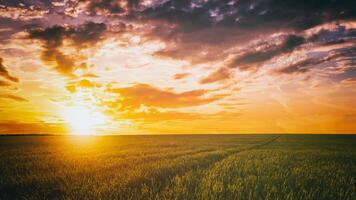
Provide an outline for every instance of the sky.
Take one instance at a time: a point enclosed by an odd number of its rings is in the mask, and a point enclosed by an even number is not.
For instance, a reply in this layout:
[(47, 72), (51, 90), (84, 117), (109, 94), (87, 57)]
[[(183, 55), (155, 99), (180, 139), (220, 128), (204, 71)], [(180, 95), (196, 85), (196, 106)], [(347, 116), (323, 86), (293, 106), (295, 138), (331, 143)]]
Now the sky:
[(30, 133), (63, 134), (135, 134), (275, 133), (356, 133), (356, 1), (352, 0), (130, 0), (0, 0), (0, 134)]

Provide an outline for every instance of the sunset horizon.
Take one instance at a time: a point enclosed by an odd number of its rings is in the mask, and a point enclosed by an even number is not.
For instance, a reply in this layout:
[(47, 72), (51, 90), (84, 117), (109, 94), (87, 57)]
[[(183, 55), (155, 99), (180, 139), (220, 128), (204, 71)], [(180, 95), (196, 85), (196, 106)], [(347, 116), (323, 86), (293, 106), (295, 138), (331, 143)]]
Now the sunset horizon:
[(0, 200), (94, 200), (99, 199), (116, 200), (356, 200), (356, 0), (0, 0)]
[(302, 2), (290, 0), (281, 2), (273, 0), (259, 1), (212, 1), (138, 0), (130, 1), (101, 0), (89, 1), (83, 0), (49, 1), (43, 0), (15, 1), (3, 0), (0, 4), (0, 134), (92, 134), (96, 135), (119, 134), (221, 134), (304, 133), (315, 134), (319, 133), (356, 134), (356, 73), (355, 39), (356, 35), (354, 1), (320, 1)]

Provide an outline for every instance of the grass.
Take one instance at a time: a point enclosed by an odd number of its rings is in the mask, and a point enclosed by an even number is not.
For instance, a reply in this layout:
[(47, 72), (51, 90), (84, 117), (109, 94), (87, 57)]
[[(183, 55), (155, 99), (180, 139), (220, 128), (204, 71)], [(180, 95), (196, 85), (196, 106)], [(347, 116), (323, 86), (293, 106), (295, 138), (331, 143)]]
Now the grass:
[(0, 136), (0, 199), (341, 199), (356, 199), (356, 135), (194, 135), (183, 135), (181, 136), (112, 136), (90, 137), (48, 136)]

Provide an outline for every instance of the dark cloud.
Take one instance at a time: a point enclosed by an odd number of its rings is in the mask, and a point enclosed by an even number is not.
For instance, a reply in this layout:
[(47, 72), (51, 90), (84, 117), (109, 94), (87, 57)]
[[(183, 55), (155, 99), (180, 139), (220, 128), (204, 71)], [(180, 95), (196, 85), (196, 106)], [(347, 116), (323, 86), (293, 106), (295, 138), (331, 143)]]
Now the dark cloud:
[(19, 79), (11, 75), (10, 74), (7, 69), (3, 63), (3, 59), (1, 57), (0, 60), (0, 76), (5, 78), (11, 81), (15, 82), (19, 82)]
[(188, 60), (194, 64), (214, 61), (225, 58), (227, 55), (223, 50), (239, 45), (243, 45), (256, 36), (257, 38), (257, 34), (252, 32), (249, 33), (232, 28), (225, 27), (207, 28), (186, 32), (177, 27), (162, 23), (157, 24), (153, 23), (153, 29), (146, 32), (143, 36), (151, 39), (156, 40), (156, 39), (164, 41), (167, 47), (159, 51), (153, 55), (166, 58), (183, 59)]
[(88, 23), (83, 24), (83, 25), (76, 28), (70, 28), (67, 32), (67, 37), (71, 38), (74, 43), (79, 46), (91, 44), (94, 42), (95, 43), (106, 30), (107, 29), (106, 24), (102, 23), (86, 22)]
[[(305, 30), (313, 27), (331, 22), (352, 20), (356, 20), (356, 2), (352, 0), (312, 0), (307, 2), (294, 0), (266, 0), (262, 1), (240, 0), (221, 1), (217, 0), (204, 1), (200, 0), (155, 0), (150, 3), (146, 1), (136, 0), (77, 0), (66, 4), (67, 7), (77, 7), (86, 6), (81, 17), (103, 20), (108, 24), (116, 20), (120, 21), (120, 26), (129, 26), (136, 23), (144, 28), (137, 31), (133, 28), (121, 30), (143, 35), (142, 40), (157, 39), (165, 41), (166, 47), (153, 55), (157, 56), (188, 60), (193, 64), (226, 60), (226, 66), (218, 69), (208, 76), (200, 80), (201, 83), (209, 83), (231, 78), (232, 68), (237, 68), (241, 70), (256, 70), (265, 63), (283, 54), (291, 52), (305, 44), (333, 45), (346, 43), (354, 40), (356, 36), (356, 30), (340, 26), (337, 30), (323, 29), (310, 37), (306, 37)], [(104, 23), (88, 22), (78, 27), (56, 26), (48, 28), (38, 28), (29, 30), (30, 38), (42, 40), (45, 44), (41, 57), (44, 62), (54, 65), (56, 70), (67, 75), (73, 75), (73, 71), (81, 66), (76, 55), (67, 55), (61, 49), (64, 40), (69, 40), (74, 48), (86, 48), (99, 40), (107, 28)], [(18, 0), (12, 1), (7, 0), (2, 3), (8, 7), (29, 8), (34, 6), (43, 10), (50, 9), (51, 13), (55, 8), (50, 1), (40, 0), (22, 1)], [(304, 72), (308, 71), (303, 65), (310, 66), (316, 64), (311, 60), (284, 67), (286, 73), (293, 71)], [(229, 49), (242, 47), (263, 37), (268, 45), (259, 44), (248, 48), (237, 54)], [(291, 34), (278, 43), (270, 42), (271, 37), (265, 37), (274, 33)]]
[(340, 44), (348, 42), (356, 39), (356, 29), (354, 28), (350, 28), (348, 29), (344, 26), (340, 25), (333, 29), (322, 29), (308, 38), (308, 42), (315, 43), (317, 43), (325, 45), (329, 45)]
[[(240, 0), (223, 1), (215, 0), (206, 1), (198, 0), (157, 0), (150, 3), (146, 1), (136, 0), (78, 0), (67, 5), (71, 7), (79, 7), (78, 2), (86, 6), (86, 11), (92, 15), (102, 15), (99, 17), (110, 17), (115, 16), (129, 21), (134, 24), (139, 23), (146, 25), (145, 33), (138, 32), (149, 38), (157, 38), (166, 42), (166, 48), (154, 55), (190, 60), (194, 63), (218, 60), (228, 56), (222, 50), (237, 45), (243, 45), (259, 36), (280, 31), (288, 31), (292, 30), (297, 32), (325, 23), (337, 20), (349, 20), (355, 19), (356, 15), (355, 9), (356, 5), (355, 1), (349, 0), (332, 1), (328, 0), (312, 0), (307, 2), (292, 0), (266, 0), (262, 1)], [(86, 43), (87, 39), (96, 38), (96, 34), (100, 35), (100, 31), (88, 35), (84, 27), (84, 31), (76, 30), (73, 38), (80, 43)], [(35, 1), (37, 7), (47, 8), (51, 2)], [(253, 56), (258, 60), (258, 57), (267, 59), (270, 54), (261, 52), (261, 54)], [(90, 28), (93, 24), (87, 24), (91, 30), (102, 30), (98, 26)], [(27, 7), (33, 1), (24, 3)], [(11, 5), (11, 0), (6, 2)], [(246, 61), (251, 59), (247, 56)], [(21, 1), (16, 1), (15, 5)]]
[(234, 68), (238, 67), (241, 70), (245, 70), (257, 67), (262, 64), (262, 63), (271, 59), (276, 56), (293, 51), (293, 50), (299, 46), (304, 43), (304, 38), (299, 36), (294, 35), (290, 35), (286, 37), (286, 38), (281, 44), (277, 45), (271, 45), (264, 49), (258, 50), (253, 50), (245, 53), (239, 56), (238, 56), (230, 61), (227, 66), (229, 68)]
[(45, 28), (47, 29), (38, 28), (29, 30), (30, 38), (39, 39), (40, 39), (46, 42), (46, 48), (50, 49), (52, 48), (56, 48), (62, 45), (63, 39), (64, 39), (67, 32), (65, 28), (61, 26), (53, 26), (55, 27)]
[(29, 37), (32, 39), (38, 39), (44, 41), (44, 50), (41, 56), (42, 60), (48, 63), (52, 63), (55, 62), (55, 68), (60, 72), (67, 75), (71, 75), (74, 70), (82, 67), (73, 56), (67, 55), (61, 52), (60, 47), (62, 46), (64, 39), (71, 40), (74, 47), (78, 48), (82, 48), (95, 43), (99, 41), (100, 37), (106, 29), (106, 25), (101, 23), (88, 22), (76, 28), (70, 27), (56, 26), (44, 29), (42, 28), (29, 29)]
[(333, 76), (332, 79), (338, 82), (343, 82), (341, 81), (350, 80), (348, 81), (352, 80), (355, 81), (356, 79), (356, 65), (353, 66), (346, 69), (341, 73)]
[(64, 38), (66, 37), (67, 31), (64, 27), (58, 26), (54, 26), (54, 27), (43, 29), (42, 28), (29, 30), (30, 38), (37, 39), (44, 41), (44, 49), (41, 56), (42, 60), (47, 63), (51, 63), (55, 62), (55, 69), (64, 74), (70, 75), (75, 68), (75, 60), (69, 56), (64, 55), (59, 49), (62, 45)]
[(274, 71), (278, 74), (284, 74), (303, 73), (307, 72), (314, 68), (320, 67), (324, 64), (331, 62), (336, 62), (336, 70), (340, 70), (337, 68), (341, 66), (342, 73), (337, 73), (337, 75), (334, 75), (333, 79), (339, 79), (338, 81), (349, 78), (354, 76), (355, 74), (356, 56), (356, 47), (344, 47), (342, 48), (336, 49), (329, 52), (325, 52), (317, 56), (308, 56), (306, 59), (300, 60), (283, 67)]
[(200, 84), (204, 84), (222, 81), (228, 79), (232, 77), (232, 69), (237, 68), (241, 70), (255, 70), (262, 66), (266, 62), (270, 60), (283, 54), (291, 52), (301, 45), (304, 44), (305, 40), (303, 37), (295, 35), (287, 35), (282, 41), (278, 43), (269, 41), (268, 39), (254, 45), (243, 50), (232, 58), (228, 60), (225, 66), (220, 68), (212, 73), (206, 77), (200, 80)]
[(9, 40), (13, 34), (23, 30), (25, 28), (23, 28), (26, 24), (25, 22), (17, 21), (19, 20), (15, 21), (14, 20), (7, 18), (1, 18), (0, 16), (0, 29), (5, 30), (7, 31), (4, 31), (0, 32), (0, 42), (4, 44), (4, 43), (8, 42), (8, 38)]
[(103, 23), (88, 22), (78, 27), (71, 27), (55, 26), (48, 28), (42, 29), (44, 28), (37, 28), (29, 30), (30, 38), (40, 39), (46, 42), (46, 48), (56, 48), (62, 45), (63, 39), (70, 39), (74, 44), (79, 46), (92, 43), (92, 42), (96, 42), (105, 31), (107, 26)]
[(323, 23), (341, 19), (353, 19), (356, 15), (355, 11), (356, 3), (352, 0), (342, 0), (338, 1), (320, 0), (303, 1), (289, 0), (266, 0), (262, 1), (240, 0), (224, 1), (214, 0), (210, 1), (190, 0), (169, 0), (160, 2), (151, 6), (136, 15), (144, 19), (152, 19), (163, 20), (179, 24), (186, 29), (197, 29), (214, 26), (235, 26), (244, 29), (250, 29), (263, 28), (268, 26), (272, 26), (276, 28), (290, 28), (299, 30), (309, 28), (317, 25)]
[[(154, 27), (150, 30), (151, 37), (156, 37), (166, 42), (167, 47), (154, 55), (169, 57), (177, 59), (183, 59), (190, 60), (193, 64), (197, 63), (213, 61), (222, 59), (228, 55), (224, 51), (226, 49), (244, 45), (251, 41), (261, 37), (278, 32), (289, 32), (293, 31), (298, 34), (303, 30), (314, 27), (318, 25), (342, 19), (349, 20), (356, 19), (355, 1), (349, 0), (334, 1), (314, 0), (308, 2), (292, 0), (268, 0), (260, 1), (240, 0), (222, 1), (214, 0), (210, 1), (190, 0), (169, 0), (165, 1), (159, 1), (147, 7), (134, 12), (134, 18), (139, 20)], [(260, 52), (253, 55), (247, 55), (240, 61), (267, 60), (279, 51), (273, 52)]]
[(277, 0), (253, 1), (241, 0), (221, 1), (213, 0), (209, 1), (193, 0), (158, 0), (148, 4), (147, 1), (133, 0), (80, 0), (86, 7), (86, 11), (93, 15), (101, 15), (105, 17), (117, 16), (121, 19), (130, 20), (131, 24), (140, 23), (146, 25), (150, 30), (144, 30), (144, 35), (150, 38), (159, 38), (167, 43), (167, 48), (161, 51), (156, 53), (156, 55), (176, 58), (188, 59), (194, 62), (203, 62), (215, 59), (220, 59), (227, 55), (222, 53), (222, 49), (236, 45), (242, 45), (254, 39), (258, 36), (284, 30), (301, 30), (332, 21), (343, 19), (354, 19), (355, 16), (354, 1), (349, 0), (333, 1), (325, 1), (319, 0), (308, 2), (303, 2), (292, 0), (283, 1)]
[(284, 74), (302, 73), (304, 73), (310, 70), (312, 64), (313, 65), (314, 65), (322, 63), (322, 61), (314, 60), (310, 59), (306, 59), (306, 60), (299, 61), (289, 65), (283, 68), (276, 71), (277, 73)]
[[(226, 66), (214, 72), (200, 81), (200, 83), (208, 83), (220, 81), (230, 78), (230, 73), (233, 73), (229, 69), (237, 68), (241, 70), (255, 70), (262, 66), (266, 62), (270, 61), (274, 58), (277, 58), (286, 53), (294, 52), (297, 48), (304, 49), (301, 45), (328, 46), (345, 44), (345, 45), (353, 43), (356, 37), (356, 29), (352, 28), (348, 29), (344, 26), (338, 24), (335, 28), (323, 29), (305, 38), (295, 35), (286, 36), (282, 42), (274, 42), (272, 37), (247, 47), (231, 59), (228, 60)], [(355, 50), (351, 47), (339, 47), (335, 46), (329, 51), (324, 52), (325, 55), (320, 57), (314, 57), (312, 56), (302, 60), (298, 60), (292, 63), (275, 70), (278, 74), (283, 74), (304, 73), (309, 71), (313, 68), (327, 63), (332, 61), (337, 62), (346, 62), (350, 66), (356, 65), (355, 62)], [(311, 55), (313, 52), (309, 52)]]
[(335, 60), (337, 61), (342, 61), (346, 62), (346, 64), (352, 67), (356, 66), (356, 47), (354, 46), (349, 46), (351, 47), (346, 47), (339, 49), (338, 49), (334, 51), (335, 56), (336, 56), (340, 58)]
[(355, 86), (356, 84), (356, 77), (352, 78), (348, 78), (341, 81), (340, 82), (342, 85), (347, 86)]

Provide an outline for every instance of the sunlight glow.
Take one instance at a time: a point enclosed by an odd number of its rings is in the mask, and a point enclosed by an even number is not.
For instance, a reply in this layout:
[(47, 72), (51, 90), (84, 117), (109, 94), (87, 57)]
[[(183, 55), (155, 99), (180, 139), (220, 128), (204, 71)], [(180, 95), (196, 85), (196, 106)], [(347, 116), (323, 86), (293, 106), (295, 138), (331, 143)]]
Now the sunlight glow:
[(96, 132), (95, 132), (99, 126), (104, 125), (109, 121), (107, 117), (99, 111), (98, 110), (90, 109), (89, 107), (83, 106), (79, 106), (70, 107), (64, 111), (63, 116), (65, 121), (68, 125), (71, 131), (71, 134), (80, 135), (87, 135), (96, 134)]

